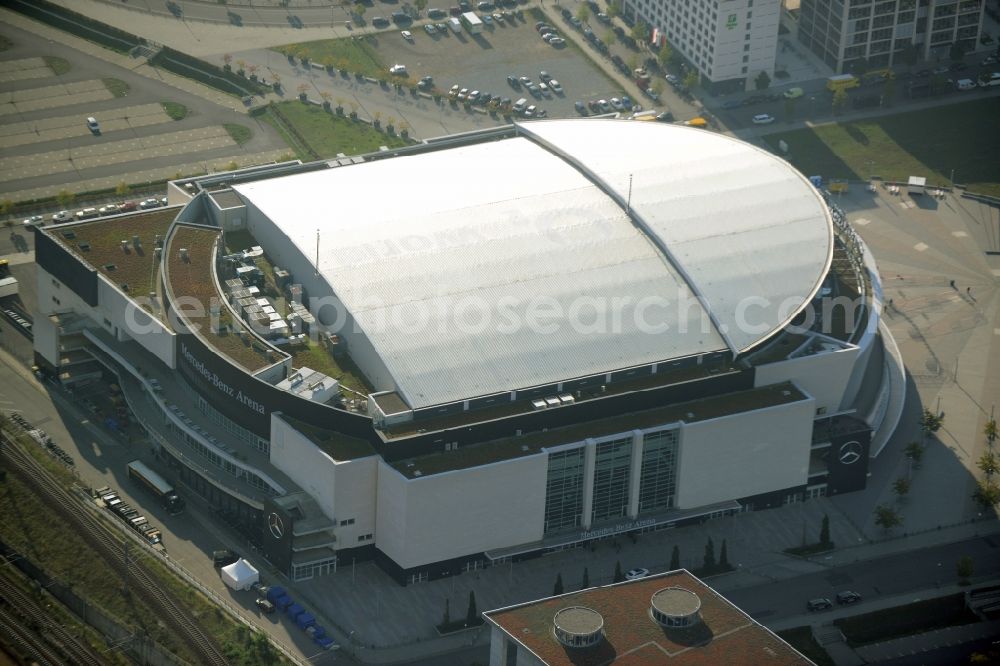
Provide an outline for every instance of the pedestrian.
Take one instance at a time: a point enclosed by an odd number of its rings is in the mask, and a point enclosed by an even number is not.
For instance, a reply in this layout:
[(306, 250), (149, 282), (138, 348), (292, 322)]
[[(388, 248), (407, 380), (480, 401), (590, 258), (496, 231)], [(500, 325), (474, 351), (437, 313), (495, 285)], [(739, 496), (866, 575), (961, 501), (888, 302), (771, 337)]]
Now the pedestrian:
[(950, 280), (950, 284), (951, 288), (955, 289), (955, 280), (951, 279), (953, 280)]
[(967, 294), (971, 299), (971, 287), (967, 287)]
[(890, 308), (894, 308), (894, 302), (892, 298), (889, 299), (889, 304)]

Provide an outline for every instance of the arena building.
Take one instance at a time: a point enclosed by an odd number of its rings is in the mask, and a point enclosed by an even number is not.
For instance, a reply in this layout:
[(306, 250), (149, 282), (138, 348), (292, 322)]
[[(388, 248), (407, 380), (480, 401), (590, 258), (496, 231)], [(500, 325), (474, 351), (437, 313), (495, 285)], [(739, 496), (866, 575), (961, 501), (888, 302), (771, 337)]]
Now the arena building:
[(117, 378), (166, 475), (204, 498), (261, 545), (272, 564), (299, 581), (372, 557), (402, 585), (524, 558), (627, 532), (654, 530), (863, 488), (885, 400), (879, 324), (881, 289), (871, 255), (819, 189), (780, 158), (733, 138), (681, 126), (608, 120), (551, 120), (485, 130), (358, 157), (268, 166), (170, 183), (172, 208), (38, 229), (39, 305), (35, 342), (37, 364), (69, 384), (91, 376), (96, 364)]

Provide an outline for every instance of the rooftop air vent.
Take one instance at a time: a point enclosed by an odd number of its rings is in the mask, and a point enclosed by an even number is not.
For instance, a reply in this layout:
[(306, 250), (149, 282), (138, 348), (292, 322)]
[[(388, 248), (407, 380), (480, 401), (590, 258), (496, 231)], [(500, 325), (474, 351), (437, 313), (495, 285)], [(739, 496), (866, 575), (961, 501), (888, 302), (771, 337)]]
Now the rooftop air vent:
[(127, 253), (129, 250), (129, 243), (127, 239), (124, 239), (120, 240), (120, 246), (123, 251)]
[(695, 418), (695, 414), (691, 412), (687, 412), (686, 414), (686, 418), (689, 419), (693, 419)]
[(69, 240), (72, 240), (76, 238), (75, 233), (72, 231), (66, 231), (62, 233), (64, 237), (65, 238)]
[(104, 265), (105, 270), (112, 272), (116, 270), (117, 268), (118, 267), (114, 264), (110, 263)]
[(79, 244), (79, 246), (80, 250), (85, 251), (89, 251), (91, 248), (90, 244), (86, 242), (83, 242)]
[(132, 243), (134, 247), (139, 248), (140, 246), (140, 236), (138, 235), (133, 235), (132, 238)]
[(579, 606), (572, 606), (558, 611), (553, 618), (553, 624), (555, 636), (564, 646), (572, 648), (586, 648), (599, 644), (603, 638), (604, 620), (600, 613), (592, 609)]
[(700, 615), (701, 601), (697, 594), (684, 588), (678, 587), (668, 587), (655, 592), (651, 599), (651, 612), (657, 623), (666, 628), (685, 628), (694, 626), (700, 623)]
[(186, 263), (190, 261), (188, 250), (187, 248), (179, 248), (179, 255), (180, 259)]
[(128, 283), (122, 283), (121, 286), (122, 291), (127, 292), (129, 292), (129, 287)]

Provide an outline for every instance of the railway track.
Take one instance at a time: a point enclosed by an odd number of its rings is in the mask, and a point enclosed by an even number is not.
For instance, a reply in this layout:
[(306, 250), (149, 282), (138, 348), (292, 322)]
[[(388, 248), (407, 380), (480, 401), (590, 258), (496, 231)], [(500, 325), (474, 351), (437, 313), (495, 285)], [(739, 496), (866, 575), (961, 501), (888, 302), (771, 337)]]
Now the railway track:
[[(79, 501), (57, 481), (16, 442), (4, 436), (3, 445), (0, 449), (11, 464), (11, 471), (15, 473), (42, 496), (53, 511), (78, 528), (77, 532), (113, 567), (121, 568), (122, 545), (90, 511), (74, 510)], [(185, 607), (170, 593), (159, 586), (155, 578), (141, 561), (132, 561), (129, 566), (127, 574), (132, 583), (129, 588), (147, 603), (177, 634), (179, 639), (184, 640), (200, 658), (199, 663), (226, 666), (228, 662), (220, 648)]]
[[(82, 666), (101, 666), (102, 660), (93, 653), (89, 646), (51, 619), (46, 611), (33, 599), (10, 581), (0, 576), (0, 602), (7, 602), (9, 611), (0, 606), (0, 610), (15, 616), (20, 616), (22, 624), (27, 623), (39, 628), (39, 633), (43, 630), (50, 640), (65, 656), (65, 663), (78, 664)], [(3, 619), (7, 620), (6, 614)]]
[(61, 666), (67, 662), (40, 636), (31, 628), (26, 625), (21, 618), (7, 609), (0, 607), (0, 627), (5, 635), (5, 639), (18, 648), (27, 655), (31, 663), (36, 663), (45, 666)]

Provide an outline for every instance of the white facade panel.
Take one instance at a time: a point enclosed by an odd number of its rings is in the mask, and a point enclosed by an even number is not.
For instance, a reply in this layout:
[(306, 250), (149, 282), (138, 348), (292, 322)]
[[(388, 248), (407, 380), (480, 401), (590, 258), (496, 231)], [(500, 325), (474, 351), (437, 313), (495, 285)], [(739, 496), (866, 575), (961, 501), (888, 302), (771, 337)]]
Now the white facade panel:
[[(112, 286), (104, 275), (98, 274), (98, 311), (102, 317), (112, 322), (116, 330), (112, 331), (119, 341), (133, 340), (171, 369), (176, 369), (176, 353), (175, 334), (160, 321), (116, 288)], [(148, 299), (147, 293), (135, 296)]]
[(677, 495), (676, 505), (678, 509), (688, 509), (806, 484), (815, 405), (813, 399), (800, 402), (683, 425), (681, 430)]
[(273, 414), (271, 420), (270, 447), (270, 462), (313, 498), (329, 520), (336, 520), (335, 489), (336, 485), (335, 462), (306, 437), (287, 423), (278, 414)]
[(483, 466), (409, 480), (384, 463), (380, 463), (379, 479), (377, 547), (405, 569), (496, 548), (537, 541), (542, 539), (548, 455), (538, 454)]
[(755, 369), (755, 387), (764, 386), (791, 381), (816, 400), (815, 408), (829, 414), (838, 413), (858, 356), (858, 349), (853, 347), (847, 349), (804, 356), (759, 366)]

